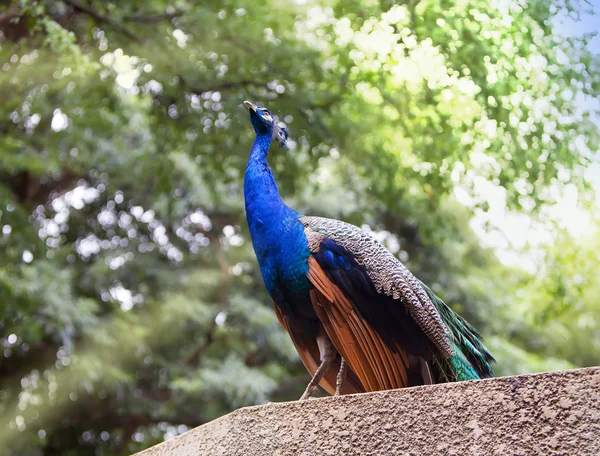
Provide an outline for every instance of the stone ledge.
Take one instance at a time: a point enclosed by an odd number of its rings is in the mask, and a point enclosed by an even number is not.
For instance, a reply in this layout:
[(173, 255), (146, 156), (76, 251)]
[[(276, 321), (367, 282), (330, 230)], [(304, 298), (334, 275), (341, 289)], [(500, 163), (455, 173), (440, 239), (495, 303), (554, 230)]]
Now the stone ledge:
[(315, 455), (600, 455), (600, 366), (567, 371), (517, 376), (317, 399), (304, 402), (275, 403), (239, 409), (225, 416), (142, 452), (137, 456)]

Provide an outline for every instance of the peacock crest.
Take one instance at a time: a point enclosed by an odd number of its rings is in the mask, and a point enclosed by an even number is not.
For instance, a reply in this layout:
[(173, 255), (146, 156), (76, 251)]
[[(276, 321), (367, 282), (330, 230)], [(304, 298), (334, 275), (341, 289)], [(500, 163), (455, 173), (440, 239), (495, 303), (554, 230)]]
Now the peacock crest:
[(279, 142), (281, 147), (285, 147), (289, 138), (289, 134), (283, 122), (278, 121), (277, 117), (274, 117), (273, 129), (273, 133), (272, 138), (278, 142)]

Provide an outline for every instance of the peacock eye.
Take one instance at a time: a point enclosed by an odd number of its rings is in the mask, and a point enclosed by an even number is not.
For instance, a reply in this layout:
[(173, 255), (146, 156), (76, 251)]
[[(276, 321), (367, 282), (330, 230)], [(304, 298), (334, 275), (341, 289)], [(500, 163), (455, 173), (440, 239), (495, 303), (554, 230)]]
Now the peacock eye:
[(264, 112), (263, 114), (263, 118), (268, 121), (269, 121), (269, 122), (273, 120), (273, 119), (270, 113), (268, 112)]

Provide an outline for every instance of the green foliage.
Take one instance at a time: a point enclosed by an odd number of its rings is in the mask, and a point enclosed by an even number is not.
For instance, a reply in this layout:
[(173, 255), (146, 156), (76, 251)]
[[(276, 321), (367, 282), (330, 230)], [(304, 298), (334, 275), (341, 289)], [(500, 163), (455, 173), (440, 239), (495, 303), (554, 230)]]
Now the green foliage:
[[(290, 151), (273, 150), (270, 159), (285, 199), (302, 213), (337, 217), (370, 228), (423, 282), (482, 332), (497, 360), (496, 373), (507, 374), (600, 364), (597, 236), (574, 236), (556, 220), (556, 210), (568, 190), (595, 230), (599, 225), (592, 215), (596, 197), (584, 175), (592, 167), (600, 138), (589, 100), (599, 97), (598, 60), (579, 38), (562, 38), (552, 32), (553, 19), (565, 9), (581, 7), (561, 2), (409, 1), (399, 5), (389, 1), (257, 2), (251, 0), (151, 2), (8, 1), (0, 7), (0, 332), (4, 351), (0, 363), (0, 437), (2, 454), (130, 454), (244, 405), (298, 398), (308, 378), (290, 341), (278, 323), (261, 280), (244, 221), (242, 179), (253, 133), (241, 104), (245, 98), (267, 105), (291, 132)], [(529, 217), (547, 240), (522, 249), (486, 240), (501, 233), (497, 214)], [(501, 263), (496, 256), (509, 253), (535, 259), (535, 273)]]

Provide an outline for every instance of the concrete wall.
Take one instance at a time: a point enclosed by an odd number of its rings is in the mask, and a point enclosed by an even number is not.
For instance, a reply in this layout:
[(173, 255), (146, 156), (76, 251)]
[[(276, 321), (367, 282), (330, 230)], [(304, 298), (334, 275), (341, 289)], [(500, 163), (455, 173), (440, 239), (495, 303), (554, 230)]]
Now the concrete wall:
[(223, 417), (140, 453), (144, 456), (281, 455), (508, 455), (600, 455), (600, 367), (576, 370), (429, 386), (365, 394), (317, 399), (301, 402), (277, 403), (239, 409)]

